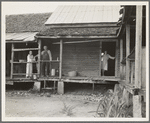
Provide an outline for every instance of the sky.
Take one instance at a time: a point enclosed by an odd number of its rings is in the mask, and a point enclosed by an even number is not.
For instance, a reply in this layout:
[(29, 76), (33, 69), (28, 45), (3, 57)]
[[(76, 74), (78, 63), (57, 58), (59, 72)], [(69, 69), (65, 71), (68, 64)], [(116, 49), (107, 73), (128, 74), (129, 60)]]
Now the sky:
[(52, 12), (60, 5), (71, 5), (69, 4), (74, 5), (116, 5), (120, 6), (119, 4), (121, 3), (117, 3), (101, 2), (35, 2), (31, 1), (33, 2), (2, 2), (2, 13), (6, 15), (15, 14), (19, 14), (34, 13), (39, 13)]
[(30, 2), (19, 2), (13, 1), (15, 2), (5, 1), (7, 2), (2, 2), (2, 12), (4, 15), (17, 14), (35, 13), (41, 13), (52, 12), (60, 5), (118, 5), (118, 6), (123, 5), (127, 5), (131, 4), (129, 5), (142, 4), (139, 2), (100, 2), (102, 1), (98, 2), (41, 2), (37, 1), (33, 2), (34, 1)]
[(144, 3), (144, 2), (141, 1), (135, 2), (136, 1), (132, 2), (134, 1), (128, 2), (100, 2), (102, 1), (94, 2), (42, 2), (37, 1), (33, 2), (34, 1), (30, 2), (29, 1), (25, 2), (19, 2), (13, 1), (15, 2), (6, 1), (5, 2), (1, 2), (2, 4), (2, 14), (7, 15), (14, 14), (18, 14), (35, 13), (41, 13), (52, 12), (60, 5), (119, 5), (117, 6), (124, 5), (140, 5)]

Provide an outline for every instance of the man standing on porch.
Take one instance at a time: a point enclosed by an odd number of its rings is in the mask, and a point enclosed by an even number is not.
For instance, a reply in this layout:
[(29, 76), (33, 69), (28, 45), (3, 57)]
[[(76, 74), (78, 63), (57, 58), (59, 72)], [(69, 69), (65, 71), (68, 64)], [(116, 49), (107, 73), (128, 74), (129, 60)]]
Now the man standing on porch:
[[(47, 76), (48, 78), (49, 74), (49, 71), (50, 67), (49, 69), (50, 65), (50, 62), (48, 62), (52, 60), (52, 57), (51, 52), (52, 51), (48, 50), (47, 46), (42, 47), (45, 49), (41, 52), (41, 61), (42, 59), (41, 66), (41, 73), (42, 71), (41, 75), (43, 76)], [(46, 73), (45, 74), (45, 72), (46, 72)]]
[(108, 70), (108, 61), (109, 59), (113, 59), (114, 61), (115, 57), (113, 57), (106, 53), (108, 52), (106, 51), (105, 50), (104, 55), (102, 52), (101, 62), (102, 76), (104, 76), (104, 72)]

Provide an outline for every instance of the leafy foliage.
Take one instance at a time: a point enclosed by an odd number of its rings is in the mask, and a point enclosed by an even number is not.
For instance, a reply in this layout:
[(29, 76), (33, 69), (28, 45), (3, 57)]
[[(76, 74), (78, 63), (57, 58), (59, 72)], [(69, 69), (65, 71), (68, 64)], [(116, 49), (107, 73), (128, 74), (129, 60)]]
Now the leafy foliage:
[(98, 117), (131, 117), (130, 114), (132, 111), (132, 105), (127, 102), (130, 100), (127, 100), (127, 93), (126, 93), (119, 88), (119, 86), (115, 86), (114, 91), (113, 90), (109, 90), (105, 96), (99, 101), (99, 105), (98, 105), (96, 113)]
[(73, 110), (75, 107), (76, 106), (65, 105), (67, 104), (63, 101), (64, 106), (62, 110), (62, 113), (66, 114), (68, 116), (72, 116), (73, 114)]

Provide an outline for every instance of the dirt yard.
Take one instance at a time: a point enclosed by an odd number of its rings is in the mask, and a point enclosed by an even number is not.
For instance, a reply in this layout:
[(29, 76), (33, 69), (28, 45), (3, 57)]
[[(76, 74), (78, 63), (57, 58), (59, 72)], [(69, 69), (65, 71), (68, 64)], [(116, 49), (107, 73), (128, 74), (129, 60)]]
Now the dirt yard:
[(36, 93), (29, 90), (7, 90), (6, 95), (5, 116), (8, 117), (96, 117), (96, 111), (98, 104), (99, 99), (102, 97), (109, 88), (105, 88), (107, 87), (102, 85), (97, 85), (93, 94), (92, 93), (91, 85), (86, 85), (80, 86), (82, 85), (77, 85), (72, 87), (69, 85), (66, 90), (64, 95), (58, 95), (57, 93), (53, 92), (44, 92)]

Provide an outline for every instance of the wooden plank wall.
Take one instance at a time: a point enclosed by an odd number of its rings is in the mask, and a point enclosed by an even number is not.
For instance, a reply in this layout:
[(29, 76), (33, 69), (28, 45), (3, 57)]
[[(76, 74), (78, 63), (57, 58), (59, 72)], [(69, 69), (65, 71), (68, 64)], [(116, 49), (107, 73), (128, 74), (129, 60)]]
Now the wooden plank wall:
[(142, 74), (141, 72), (142, 76), (141, 74), (142, 79), (142, 83), (141, 84), (142, 88), (146, 88), (146, 47), (142, 47)]
[[(72, 71), (76, 71), (78, 72), (78, 76), (86, 76), (90, 77), (99, 76), (99, 52), (100, 42), (91, 42), (89, 43), (70, 44), (64, 44), (63, 47), (63, 55), (62, 70), (62, 74), (66, 76), (68, 76), (68, 72)], [(56, 44), (52, 44), (49, 49), (51, 50), (53, 60), (56, 60), (58, 56), (59, 58), (60, 45)], [(59, 64), (57, 63), (52, 63), (51, 68), (53, 69), (57, 69), (59, 68)], [(119, 76), (120, 68), (120, 63), (117, 64), (117, 70)], [(120, 56), (120, 51), (118, 51), (118, 59), (117, 57), (118, 61)]]
[(64, 75), (67, 75), (69, 71), (77, 71), (79, 76), (98, 76), (99, 66), (99, 47), (100, 43), (98, 42), (94, 42), (90, 43), (74, 44), (66, 44), (64, 45), (63, 54), (63, 71)]

